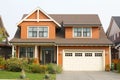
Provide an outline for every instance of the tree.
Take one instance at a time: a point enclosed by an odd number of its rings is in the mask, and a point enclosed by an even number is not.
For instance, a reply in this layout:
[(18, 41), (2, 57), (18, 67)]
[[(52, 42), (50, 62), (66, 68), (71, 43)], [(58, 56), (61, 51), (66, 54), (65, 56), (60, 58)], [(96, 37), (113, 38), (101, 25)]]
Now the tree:
[(4, 28), (0, 28), (0, 42), (2, 42), (5, 38), (6, 40), (6, 36)]

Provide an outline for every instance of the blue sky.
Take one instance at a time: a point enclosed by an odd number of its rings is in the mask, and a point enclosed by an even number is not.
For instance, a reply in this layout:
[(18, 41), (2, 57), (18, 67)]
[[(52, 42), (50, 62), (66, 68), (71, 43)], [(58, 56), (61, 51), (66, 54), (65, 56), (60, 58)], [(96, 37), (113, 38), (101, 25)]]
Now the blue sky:
[(0, 5), (0, 14), (2, 17), (4, 24), (4, 25), (6, 28), (10, 36), (9, 40), (10, 39), (12, 39), (14, 35), (17, 28), (16, 23), (18, 23), (20, 20), (23, 14), (28, 13), (35, 9), (37, 7), (39, 7), (43, 9), (46, 13), (51, 14), (58, 14), (56, 13), (61, 14), (98, 14), (99, 16), (105, 31), (106, 31), (108, 27), (110, 22), (111, 16), (120, 16), (120, 0), (89, 0), (91, 1), (87, 0), (1, 0)]

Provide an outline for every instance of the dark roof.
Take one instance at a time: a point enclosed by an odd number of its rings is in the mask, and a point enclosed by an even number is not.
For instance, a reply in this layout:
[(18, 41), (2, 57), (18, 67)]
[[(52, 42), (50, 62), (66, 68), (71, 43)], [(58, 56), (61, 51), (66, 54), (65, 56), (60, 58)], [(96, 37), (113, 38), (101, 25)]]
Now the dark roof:
[(120, 28), (120, 16), (113, 16), (112, 18), (114, 19), (119, 28)]
[(3, 24), (3, 22), (1, 16), (0, 17), (0, 28), (2, 28), (6, 31), (3, 33), (5, 33), (8, 38), (9, 36), (9, 35)]
[[(64, 26), (74, 26), (72, 25), (76, 26), (78, 25), (81, 26), (79, 25), (84, 26), (101, 26), (101, 23), (99, 18), (97, 14), (47, 14), (60, 24), (63, 22)], [(24, 14), (22, 18), (22, 19), (28, 15), (29, 14)]]
[(101, 23), (97, 14), (49, 14), (51, 17), (59, 23), (64, 22), (62, 23), (66, 26), (70, 26), (71, 24), (71, 26), (76, 25), (80, 25), (78, 26), (83, 25), (91, 25), (89, 26), (93, 25), (94, 26), (101, 25)]
[(13, 43), (24, 43), (22, 44), (27, 43), (34, 43), (32, 44), (37, 43), (43, 43), (41, 44), (48, 43), (53, 43), (59, 45), (106, 45), (111, 44), (113, 43), (109, 40), (108, 40), (102, 27), (100, 27), (100, 38), (99, 39), (85, 38), (76, 38), (68, 39), (64, 38), (64, 35), (61, 31), (57, 33), (57, 35), (56, 39), (20, 39), (20, 34), (17, 32), (19, 32), (19, 28), (17, 31), (14, 38), (9, 42)]

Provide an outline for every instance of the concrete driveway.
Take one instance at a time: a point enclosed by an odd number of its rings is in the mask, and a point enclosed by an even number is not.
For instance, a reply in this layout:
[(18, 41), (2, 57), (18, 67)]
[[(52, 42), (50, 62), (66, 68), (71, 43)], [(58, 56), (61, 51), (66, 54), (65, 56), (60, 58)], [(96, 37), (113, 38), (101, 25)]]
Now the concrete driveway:
[(56, 80), (120, 80), (120, 74), (111, 72), (101, 72), (103, 71), (99, 72), (83, 72), (79, 71), (81, 72), (64, 72), (61, 74), (57, 74)]

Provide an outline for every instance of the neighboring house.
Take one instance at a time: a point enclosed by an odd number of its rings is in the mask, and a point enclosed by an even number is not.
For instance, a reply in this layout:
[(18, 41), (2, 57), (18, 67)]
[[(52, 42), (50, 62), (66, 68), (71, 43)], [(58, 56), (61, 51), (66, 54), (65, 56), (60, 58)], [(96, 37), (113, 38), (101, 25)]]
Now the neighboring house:
[(98, 15), (94, 14), (48, 14), (39, 8), (38, 8), (28, 14), (25, 14), (22, 19), (17, 25), (18, 28), (14, 37), (11, 41), (12, 45), (12, 53), (13, 57), (15, 56), (19, 58), (35, 58), (36, 61), (41, 64), (56, 63), (61, 66), (62, 66), (63, 70), (70, 71), (100, 71), (105, 70), (105, 66), (107, 65), (111, 65), (111, 48), (112, 42), (108, 40), (106, 36), (101, 23), (99, 19)]
[(5, 59), (9, 58), (12, 53), (12, 50), (10, 49), (12, 49), (10, 45), (9, 44), (8, 39), (9, 35), (6, 30), (3, 24), (1, 16), (0, 17), (0, 56), (5, 57)]
[(116, 62), (118, 61), (115, 61), (116, 60), (120, 59), (120, 16), (113, 16), (111, 19), (110, 24), (108, 28), (107, 33), (106, 33), (108, 37), (112, 42), (113, 40), (114, 46), (112, 48), (112, 57), (113, 63), (114, 61)]

